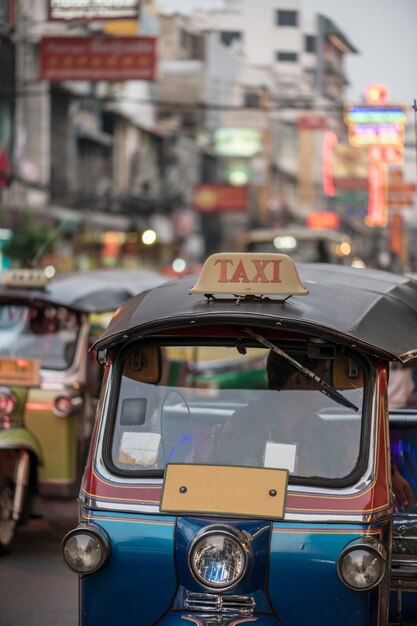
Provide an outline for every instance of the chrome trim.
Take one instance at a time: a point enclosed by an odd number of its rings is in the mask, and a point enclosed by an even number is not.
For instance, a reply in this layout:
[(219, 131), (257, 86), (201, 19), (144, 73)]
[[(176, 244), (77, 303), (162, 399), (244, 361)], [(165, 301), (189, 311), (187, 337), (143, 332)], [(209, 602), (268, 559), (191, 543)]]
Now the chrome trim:
[(417, 555), (406, 555), (399, 557), (397, 555), (393, 555), (391, 562), (391, 573), (392, 581), (397, 580), (407, 579), (407, 581), (413, 580), (417, 586)]
[(232, 613), (240, 615), (252, 615), (256, 609), (256, 602), (251, 596), (231, 595), (226, 595), (203, 593), (196, 593), (188, 592), (184, 601), (184, 608), (191, 610), (212, 612)]
[(19, 452), (19, 459), (15, 471), (15, 478), (14, 476), (15, 488), (13, 502), (13, 511), (12, 516), (15, 521), (19, 521), (22, 512), (25, 498), (25, 492), (28, 482), (30, 466), (30, 459), (28, 450), (24, 449)]
[[(302, 514), (286, 514), (285, 518), (282, 522), (307, 523), (373, 523), (385, 518), (389, 515), (389, 508), (383, 511), (365, 515), (359, 514), (325, 514), (321, 515), (304, 513)], [(119, 513), (136, 513), (154, 515), (164, 515), (160, 510), (158, 505), (152, 504), (142, 504), (121, 502), (117, 503), (109, 500), (99, 499), (84, 493), (80, 493), (79, 499), (83, 506), (89, 509)], [(274, 523), (273, 529), (277, 527), (278, 523)]]

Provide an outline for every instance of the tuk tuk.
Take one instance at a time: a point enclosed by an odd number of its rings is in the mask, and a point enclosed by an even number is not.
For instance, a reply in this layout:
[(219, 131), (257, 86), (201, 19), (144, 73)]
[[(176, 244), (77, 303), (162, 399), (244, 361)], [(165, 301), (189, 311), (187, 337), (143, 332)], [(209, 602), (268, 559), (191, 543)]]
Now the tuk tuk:
[(63, 275), (49, 279), (44, 271), (28, 270), (13, 270), (2, 275), (0, 286), (0, 554), (9, 548), (17, 525), (26, 522), (30, 515), (42, 513), (36, 507), (36, 496), (75, 497), (78, 491), (92, 427), (100, 380), (100, 368), (95, 358), (88, 354), (88, 349), (95, 335), (104, 329), (115, 309), (129, 297), (142, 289), (159, 284), (165, 280), (156, 272), (142, 271), (101, 270)]
[(81, 626), (119, 626), (234, 625), (252, 622), (264, 626), (366, 626), (417, 624), (417, 553), (416, 510), (398, 510), (392, 490), (387, 383), (390, 361), (405, 362), (417, 355), (417, 281), (386, 272), (325, 264), (299, 264), (284, 254), (246, 253), (219, 253), (208, 258), (200, 274), (173, 281), (127, 300), (94, 346), (106, 365), (88, 459), (79, 496), (79, 524), (64, 537), (62, 547), (65, 564), (79, 576), (79, 617)]
[(351, 238), (346, 233), (328, 228), (313, 228), (289, 225), (284, 228), (257, 228), (248, 230), (242, 237), (242, 251), (264, 253), (286, 253), (296, 262), (310, 263), (314, 262), (321, 263), (325, 262), (351, 265), (353, 246)]

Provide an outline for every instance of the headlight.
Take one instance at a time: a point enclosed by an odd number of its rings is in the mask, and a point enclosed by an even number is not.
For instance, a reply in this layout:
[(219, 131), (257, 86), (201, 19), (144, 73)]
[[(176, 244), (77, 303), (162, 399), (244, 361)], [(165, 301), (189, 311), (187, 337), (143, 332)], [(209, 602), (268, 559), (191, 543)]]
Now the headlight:
[(74, 413), (79, 409), (82, 404), (82, 398), (78, 396), (73, 396), (64, 394), (58, 396), (54, 399), (53, 406), (53, 412), (59, 417), (68, 417)]
[(189, 554), (189, 562), (191, 570), (197, 581), (210, 588), (224, 589), (233, 587), (239, 582), (246, 572), (251, 551), (245, 536), (234, 529), (216, 528), (211, 527), (198, 535), (191, 546)]
[(343, 550), (339, 558), (338, 565), (338, 573), (343, 583), (350, 588), (356, 590), (369, 590), (379, 584), (385, 574), (386, 556), (386, 551), (384, 547), (380, 542), (373, 538), (369, 537), (354, 541)]
[(106, 532), (98, 526), (93, 524), (80, 524), (77, 528), (71, 531), (64, 537), (62, 545), (64, 560), (67, 566), (73, 571), (79, 574), (89, 574), (94, 572), (104, 565), (110, 553), (110, 540)]
[(10, 389), (6, 387), (0, 387), (0, 415), (10, 415), (14, 408), (16, 404), (16, 397), (14, 393)]

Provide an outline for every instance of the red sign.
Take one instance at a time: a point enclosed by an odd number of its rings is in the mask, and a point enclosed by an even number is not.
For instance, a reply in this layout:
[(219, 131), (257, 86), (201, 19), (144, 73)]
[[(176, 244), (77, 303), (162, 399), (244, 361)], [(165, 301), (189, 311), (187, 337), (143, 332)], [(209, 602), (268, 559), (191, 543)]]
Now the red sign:
[(404, 196), (388, 196), (388, 204), (390, 208), (394, 208), (409, 207), (413, 206), (413, 201), (411, 197), (406, 195)]
[(350, 177), (346, 177), (344, 178), (335, 178), (334, 183), (337, 190), (368, 190), (368, 178)]
[(80, 20), (87, 21), (92, 20), (137, 19), (139, 14), (139, 8), (140, 2), (137, 0), (84, 0), (81, 2), (68, 2), (68, 0), (48, 0), (48, 12), (49, 20), (67, 21), (72, 20)]
[(390, 250), (395, 254), (399, 255), (403, 252), (404, 244), (404, 229), (403, 220), (402, 216), (398, 214), (391, 215), (389, 226), (389, 240)]
[(327, 127), (327, 117), (323, 116), (311, 114), (303, 114), (298, 117), (297, 121), (297, 125), (298, 129), (305, 130), (325, 130)]
[(306, 219), (306, 224), (308, 228), (315, 229), (321, 229), (325, 228), (330, 229), (338, 229), (340, 224), (340, 220), (339, 215), (333, 212), (329, 211), (317, 211), (309, 214)]
[(4, 145), (0, 150), (0, 189), (4, 188), (8, 183), (10, 179), (11, 171), (9, 157), (7, 149)]
[(224, 184), (201, 184), (194, 187), (193, 201), (194, 207), (197, 211), (210, 213), (211, 212), (245, 211), (247, 203), (248, 189), (246, 186), (235, 186)]
[(370, 146), (368, 150), (369, 152), (369, 159), (375, 162), (398, 163), (402, 163), (404, 159), (403, 148), (402, 146), (386, 146), (381, 145), (377, 146)]
[(406, 193), (415, 193), (417, 189), (417, 187), (415, 183), (402, 183), (390, 182), (388, 187), (389, 193), (395, 192)]
[(98, 80), (111, 81), (138, 80), (154, 81), (156, 72), (156, 39), (152, 37), (45, 37), (41, 39), (40, 50), (40, 79), (45, 80), (83, 80), (94, 81)]

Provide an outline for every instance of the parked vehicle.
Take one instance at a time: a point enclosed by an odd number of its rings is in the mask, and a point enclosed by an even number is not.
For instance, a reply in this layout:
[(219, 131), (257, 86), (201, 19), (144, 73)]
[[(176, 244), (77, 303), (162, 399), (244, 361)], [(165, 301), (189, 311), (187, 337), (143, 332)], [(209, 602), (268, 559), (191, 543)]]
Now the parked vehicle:
[[(227, 253), (210, 256), (200, 275), (173, 281), (135, 297), (124, 304), (94, 347), (107, 362), (88, 461), (80, 490), (80, 523), (62, 540), (65, 563), (79, 575), (80, 625), (109, 625), (173, 626), (186, 623), (229, 626), (252, 622), (264, 626), (332, 626), (416, 624), (417, 559), (407, 551), (414, 550), (416, 510), (396, 512), (392, 490), (387, 381), (390, 361), (407, 362), (417, 351), (417, 281), (386, 272), (335, 265), (295, 264), (286, 254)], [(397, 539), (401, 531), (405, 548), (400, 548)]]
[(243, 250), (249, 252), (274, 253), (284, 253), (290, 255), (295, 262), (318, 262), (350, 264), (353, 254), (351, 237), (340, 231), (329, 229), (313, 229), (305, 227), (290, 226), (285, 228), (258, 228), (247, 231), (243, 236)]
[(33, 512), (36, 495), (74, 497), (78, 491), (82, 468), (85, 461), (99, 389), (100, 370), (95, 355), (87, 353), (95, 334), (102, 331), (108, 323), (109, 315), (130, 296), (144, 288), (160, 284), (164, 279), (157, 273), (145, 271), (96, 271), (63, 275), (49, 281), (43, 272), (18, 270), (4, 273), (0, 287), (0, 553), (9, 548), (17, 526), (25, 522)]

